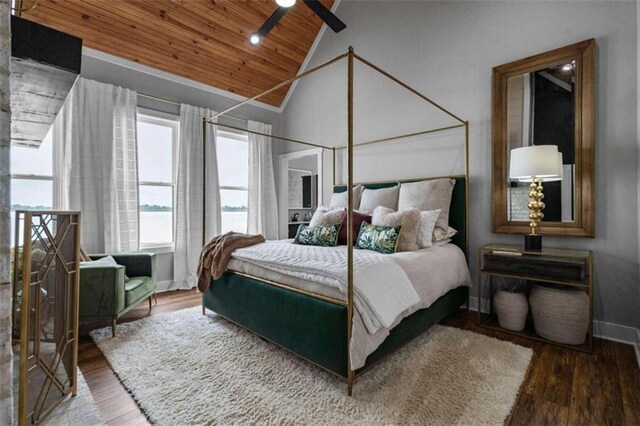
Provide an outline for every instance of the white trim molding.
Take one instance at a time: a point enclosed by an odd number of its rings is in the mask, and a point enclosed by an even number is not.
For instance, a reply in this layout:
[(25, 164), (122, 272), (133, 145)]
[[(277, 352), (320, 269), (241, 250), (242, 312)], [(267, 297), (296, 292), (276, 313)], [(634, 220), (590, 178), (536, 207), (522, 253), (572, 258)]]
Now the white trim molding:
[(635, 352), (638, 364), (640, 367), (640, 329), (636, 329), (635, 342), (634, 344)]
[[(631, 345), (634, 347), (639, 367), (640, 365), (640, 329), (628, 326), (594, 320), (593, 323), (593, 336), (601, 339), (608, 340)], [(477, 305), (478, 301), (477, 297), (469, 297), (469, 309), (477, 313)], [(486, 299), (482, 299), (482, 311), (486, 313), (489, 309), (489, 301)]]
[[(234, 93), (217, 88), (194, 80), (183, 77), (132, 61), (109, 54), (87, 47), (82, 47), (82, 55), (88, 57), (127, 68), (173, 82), (221, 96), (241, 102), (247, 99), (247, 98)], [(282, 112), (282, 107), (277, 107), (258, 101), (252, 101), (248, 104), (273, 112)]]

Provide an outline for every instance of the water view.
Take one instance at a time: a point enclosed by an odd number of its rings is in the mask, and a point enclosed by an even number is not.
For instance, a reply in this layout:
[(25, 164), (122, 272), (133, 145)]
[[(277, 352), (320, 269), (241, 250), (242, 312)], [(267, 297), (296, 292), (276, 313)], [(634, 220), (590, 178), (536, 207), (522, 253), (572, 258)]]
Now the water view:
[[(140, 240), (146, 243), (165, 243), (173, 241), (172, 211), (140, 211)], [(232, 231), (241, 232), (247, 232), (247, 211), (222, 211), (222, 226), (221, 233)]]
[[(167, 211), (140, 211), (140, 241), (146, 243), (171, 243), (173, 240), (173, 212), (169, 210)], [(247, 232), (247, 211), (222, 211), (222, 233), (231, 231), (242, 232)], [(11, 240), (12, 246), (15, 245), (15, 229), (11, 234)], [(11, 220), (12, 228), (15, 221), (15, 213), (12, 209), (11, 214)], [(36, 210), (29, 206), (20, 206), (20, 209), (29, 210)], [(19, 236), (19, 244), (22, 245), (22, 235)], [(44, 210), (44, 207), (39, 210)]]

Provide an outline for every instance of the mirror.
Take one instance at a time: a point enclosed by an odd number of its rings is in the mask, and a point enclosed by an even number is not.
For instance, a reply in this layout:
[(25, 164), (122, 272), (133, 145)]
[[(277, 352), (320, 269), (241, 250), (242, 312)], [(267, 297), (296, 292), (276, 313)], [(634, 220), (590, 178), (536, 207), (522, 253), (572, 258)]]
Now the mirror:
[(516, 148), (536, 145), (555, 145), (562, 156), (561, 177), (544, 181), (544, 217), (537, 231), (544, 235), (593, 236), (595, 219), (594, 212), (594, 62), (595, 40), (588, 40), (583, 42), (493, 68), (493, 232), (504, 233), (529, 233), (529, 201), (530, 183), (509, 179), (510, 151)]
[(287, 222), (281, 222), (281, 229), (287, 231), (281, 233), (281, 238), (294, 238), (300, 224), (308, 224), (315, 210), (322, 201), (322, 149), (313, 149), (284, 154), (280, 155), (280, 200), (282, 211), (287, 212), (280, 217)]
[(313, 209), (317, 204), (317, 171), (310, 169), (300, 169), (291, 167), (288, 169), (289, 209), (301, 210), (304, 209)]

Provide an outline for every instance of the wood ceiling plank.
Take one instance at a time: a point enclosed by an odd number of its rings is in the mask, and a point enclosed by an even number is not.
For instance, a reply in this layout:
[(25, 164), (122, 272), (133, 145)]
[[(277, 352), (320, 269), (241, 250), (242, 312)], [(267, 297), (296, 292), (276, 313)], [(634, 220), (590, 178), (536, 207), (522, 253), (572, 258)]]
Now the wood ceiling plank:
[[(228, 72), (233, 78), (242, 76), (244, 83), (249, 83), (261, 80), (262, 81), (255, 90), (239, 93), (245, 96), (252, 95), (261, 91), (263, 87), (271, 87), (284, 78), (275, 78), (270, 73), (271, 68), (267, 67), (266, 74), (249, 73), (244, 75), (235, 68), (225, 68), (219, 62), (216, 68), (216, 72)], [(91, 25), (87, 22), (78, 23), (80, 29), (74, 29), (71, 24), (64, 25), (67, 18), (63, 18), (58, 22), (54, 22), (57, 15), (67, 12), (63, 9), (62, 11), (48, 11), (47, 15), (49, 23), (64, 31), (71, 32), (76, 32), (81, 36), (87, 37), (85, 30), (90, 29)], [(111, 27), (104, 27), (91, 30), (103, 34), (99, 39), (93, 39), (97, 43), (104, 43), (106, 37), (113, 32)], [(127, 35), (127, 40), (136, 40), (136, 46), (140, 44), (144, 45), (144, 37), (138, 34), (126, 34), (127, 28), (118, 32), (118, 36), (124, 33)], [(169, 65), (177, 59), (182, 60), (185, 55), (185, 51), (181, 51), (180, 56), (175, 55), (170, 58)], [(127, 46), (131, 44), (128, 42), (121, 42), (120, 47), (128, 53), (131, 53)], [(162, 45), (153, 45), (149, 50), (153, 52), (158, 52)], [(192, 73), (176, 72), (174, 69), (174, 73), (192, 78)], [(211, 73), (211, 65), (209, 63), (200, 67)], [(129, 58), (141, 62), (145, 62), (144, 58), (134, 57)], [(95, 47), (101, 50), (109, 50), (99, 44)], [(196, 67), (198, 62), (189, 63), (191, 68)], [(109, 43), (117, 43), (120, 41), (111, 39)], [(234, 80), (230, 80), (233, 88), (233, 82), (238, 83)], [(238, 93), (235, 87), (232, 91)], [(77, 13), (74, 10), (69, 13)], [(91, 16), (87, 18), (91, 21)], [(265, 97), (265, 101), (270, 98)], [(224, 58), (222, 55), (218, 58)]]
[[(257, 12), (245, 11), (239, 14), (232, 14), (228, 12), (228, 8), (220, 8), (211, 3), (193, 2), (188, 9), (178, 7), (174, 5), (177, 11), (183, 10), (185, 14), (191, 12), (196, 14), (202, 20), (208, 22), (210, 26), (216, 27), (220, 26), (230, 31), (238, 37), (237, 40), (240, 46), (247, 52), (255, 52), (248, 40), (248, 36), (257, 30), (271, 13), (263, 18), (259, 18), (258, 22), (253, 21), (248, 21), (248, 18), (257, 14)], [(288, 38), (281, 37), (278, 41), (285, 50), (290, 50), (298, 56), (297, 61), (307, 55), (305, 49), (300, 46), (295, 37), (291, 36), (295, 34), (294, 28), (288, 28), (290, 33)], [(233, 3), (225, 2), (231, 4), (236, 4), (240, 2)]]
[(235, 71), (248, 65), (250, 71), (270, 76), (266, 79), (261, 79), (265, 83), (273, 84), (274, 79), (279, 81), (288, 78), (289, 74), (286, 70), (255, 61), (248, 55), (246, 59), (237, 57), (234, 49), (222, 48), (214, 45), (215, 52), (211, 53), (209, 49), (199, 48), (197, 39), (185, 37), (178, 33), (170, 34), (159, 34), (141, 23), (131, 26), (126, 21), (115, 16), (101, 16), (85, 5), (85, 12), (78, 12), (72, 8), (62, 7), (55, 9), (46, 10), (46, 16), (40, 19), (51, 21), (51, 17), (64, 15), (69, 21), (69, 29), (72, 23), (82, 26), (84, 32), (88, 27), (104, 35), (111, 35), (120, 38), (124, 37), (129, 40), (136, 40), (136, 43), (148, 43), (150, 48), (155, 52), (164, 52), (169, 51), (168, 46), (173, 47), (180, 52), (180, 57), (189, 59), (198, 62), (200, 58), (208, 58), (209, 62), (202, 59), (209, 67), (211, 63), (230, 63), (237, 60), (237, 64), (228, 70)]
[[(101, 47), (105, 53), (122, 56), (123, 49), (127, 49), (131, 57), (124, 57), (133, 61), (151, 66), (158, 69), (166, 68), (168, 64), (174, 67), (176, 59), (172, 57), (167, 58), (161, 55), (154, 54), (151, 50), (128, 45), (124, 42), (106, 35), (98, 36), (94, 34), (84, 34), (80, 33), (79, 35), (84, 38), (85, 44), (89, 47), (94, 47), (93, 43), (100, 38), (100, 44), (96, 48)], [(173, 68), (173, 74), (177, 75), (217, 87), (221, 89), (247, 97), (250, 97), (261, 91), (261, 87), (247, 86), (242, 86), (239, 90), (238, 85), (240, 78), (236, 76), (230, 76), (226, 77), (223, 72), (217, 71), (214, 73), (209, 69), (205, 69), (194, 65), (190, 65), (181, 69)], [(286, 96), (286, 91), (283, 89), (264, 97), (261, 101), (271, 105), (275, 105), (280, 102), (282, 97)], [(107, 38), (108, 44), (106, 48), (103, 38)], [(216, 79), (209, 79), (211, 75), (215, 75)]]
[[(248, 43), (248, 37), (259, 28), (277, 7), (274, 0), (123, 0), (106, 2), (102, 0), (40, 0), (37, 8), (22, 15), (26, 18), (83, 38), (85, 46), (146, 65), (247, 97), (251, 97), (272, 87), (278, 83), (296, 75), (323, 24), (321, 20), (300, 1), (290, 9), (267, 37), (257, 47)], [(259, 100), (265, 103), (279, 107), (288, 92), (288, 87), (284, 87)], [(321, 0), (328, 9), (332, 7), (334, 0)]]
[(213, 41), (225, 46), (234, 50), (234, 54), (246, 61), (254, 59), (256, 56), (276, 66), (285, 67), (282, 69), (289, 69), (300, 62), (300, 57), (292, 54), (283, 54), (276, 51), (267, 52), (257, 55), (250, 49), (246, 39), (227, 30), (221, 26), (213, 27), (198, 19), (197, 14), (192, 14), (187, 10), (183, 8), (181, 15), (179, 9), (170, 9), (175, 6), (168, 7), (152, 4), (143, 4), (133, 5), (139, 10), (163, 20), (182, 29), (195, 34), (194, 39), (203, 41)]
[[(86, 37), (92, 35), (91, 29), (101, 33), (100, 38), (92, 38), (95, 42), (100, 43), (99, 48), (106, 42), (118, 45), (122, 48), (128, 48), (131, 43), (124, 42), (113, 34), (124, 35), (131, 40), (136, 40), (135, 46), (131, 46), (131, 52), (138, 51), (142, 47), (150, 51), (158, 52), (157, 56), (162, 54), (165, 41), (155, 39), (147, 34), (137, 31), (131, 31), (126, 27), (111, 18), (110, 23), (103, 22), (92, 17), (87, 17), (81, 27), (76, 27), (70, 23), (61, 30), (70, 30), (74, 32), (79, 32)], [(254, 82), (260, 87), (266, 84), (272, 85), (286, 78), (286, 74), (277, 77), (269, 76), (270, 68), (265, 66), (260, 70), (255, 69), (244, 72), (242, 67), (222, 62), (215, 66), (216, 72), (225, 72), (231, 77), (241, 78), (247, 84)], [(217, 60), (213, 55), (208, 61), (203, 56), (203, 51), (193, 48), (188, 44), (171, 38), (168, 43), (180, 47), (180, 53), (164, 56), (170, 58), (169, 65), (176, 60), (187, 61), (190, 67), (197, 67), (201, 69), (211, 71), (213, 61)], [(74, 18), (68, 15), (78, 13), (72, 10), (62, 10), (48, 11), (47, 16), (48, 22), (57, 26), (63, 26)]]
[[(316, 37), (311, 37), (311, 43), (308, 42), (309, 34), (317, 34), (321, 25), (311, 26), (308, 20), (302, 22), (307, 28), (301, 29), (296, 26), (285, 24), (296, 15), (293, 9), (289, 10), (272, 31), (259, 46), (253, 46), (246, 42), (249, 36), (260, 28), (266, 19), (275, 11), (275, 7), (262, 14), (252, 13), (242, 6), (243, 2), (226, 2), (208, 3), (204, 4), (197, 2), (192, 5), (193, 9), (198, 9), (204, 14), (210, 14), (218, 22), (229, 22), (229, 26), (234, 26), (244, 38), (244, 44), (256, 52), (274, 47), (279, 49), (286, 48), (300, 52), (303, 61), (309, 46)], [(224, 7), (219, 5), (223, 3)]]
[[(244, 22), (249, 22), (255, 31), (276, 9), (275, 1), (270, 0), (245, 2), (228, 0), (214, 2), (216, 6), (220, 6), (222, 10), (229, 14), (242, 17)], [(294, 32), (299, 31), (303, 37), (313, 39), (308, 31), (319, 30), (323, 22), (307, 7), (300, 2), (288, 10), (285, 16), (291, 25), (283, 25), (285, 31), (289, 31)], [(323, 4), (330, 9), (333, 4), (333, 1), (324, 1)], [(261, 8), (255, 7), (261, 4)], [(213, 4), (209, 2), (207, 5)], [(203, 3), (196, 3), (200, 5)], [(285, 18), (280, 21), (283, 22)]]

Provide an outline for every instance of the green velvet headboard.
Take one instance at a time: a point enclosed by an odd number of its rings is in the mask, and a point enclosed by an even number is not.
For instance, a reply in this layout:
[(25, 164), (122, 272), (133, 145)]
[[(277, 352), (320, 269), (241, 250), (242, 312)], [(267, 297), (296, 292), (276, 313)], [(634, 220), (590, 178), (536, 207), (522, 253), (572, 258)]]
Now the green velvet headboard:
[[(466, 198), (466, 178), (463, 176), (452, 176), (456, 181), (453, 191), (449, 217), (449, 225), (459, 231), (452, 239), (452, 243), (458, 246), (465, 254), (468, 259), (468, 251), (466, 235), (467, 235), (467, 224), (466, 217), (467, 213)], [(430, 178), (422, 179), (414, 179), (385, 182), (375, 182), (362, 184), (369, 189), (375, 189), (392, 187), (400, 183), (415, 182), (425, 180), (429, 180)], [(334, 192), (338, 193), (346, 191), (347, 185), (338, 185), (334, 187)]]

